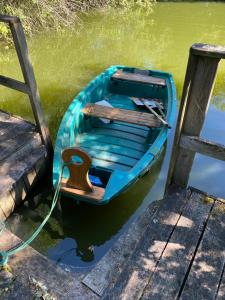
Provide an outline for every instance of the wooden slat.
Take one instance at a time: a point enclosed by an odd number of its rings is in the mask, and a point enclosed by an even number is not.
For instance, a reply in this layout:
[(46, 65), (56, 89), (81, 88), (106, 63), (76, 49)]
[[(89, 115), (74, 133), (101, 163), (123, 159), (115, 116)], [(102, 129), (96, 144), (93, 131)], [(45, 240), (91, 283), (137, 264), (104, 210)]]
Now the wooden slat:
[(85, 134), (81, 134), (77, 139), (77, 143), (80, 144), (91, 142), (98, 144), (99, 143), (106, 145), (111, 144), (111, 145), (124, 146), (127, 148), (135, 150), (139, 150), (138, 151), (143, 153), (146, 152), (147, 148), (146, 145), (138, 143), (137, 142), (128, 140), (124, 141), (124, 139), (118, 137), (112, 136), (108, 136), (97, 134), (93, 134), (83, 133)]
[(8, 140), (6, 140), (0, 143), (0, 163), (1, 163), (9, 157), (21, 149), (28, 144), (29, 146), (29, 142), (37, 140), (39, 144), (40, 140), (40, 136), (38, 133), (34, 132), (30, 131), (32, 132), (27, 132), (20, 134), (13, 138)]
[(104, 299), (110, 300), (113, 299), (122, 299), (124, 300), (139, 299), (143, 293), (144, 289), (147, 285), (152, 274), (164, 250), (185, 206), (188, 205), (188, 194), (186, 198), (184, 190), (180, 194), (178, 191), (166, 197), (154, 218), (150, 221), (142, 238), (140, 239), (139, 244), (136, 249), (127, 262), (114, 287), (109, 291)]
[(11, 139), (20, 134), (27, 132), (35, 131), (36, 129), (34, 125), (29, 122), (27, 122), (24, 120), (20, 118), (14, 117), (16, 116), (11, 116), (2, 112), (0, 112), (0, 142), (4, 141), (5, 140)]
[(134, 150), (130, 148), (124, 147), (126, 146), (121, 146), (109, 144), (104, 144), (93, 142), (84, 142), (79, 144), (80, 147), (83, 148), (97, 150), (101, 151), (105, 151), (109, 153), (113, 153), (123, 155), (127, 157), (136, 158), (134, 159), (139, 159), (143, 156), (143, 152), (137, 151), (139, 150)]
[(86, 286), (97, 294), (101, 297), (111, 286), (115, 281), (126, 263), (127, 259), (131, 256), (139, 241), (144, 235), (144, 230), (148, 225), (151, 219), (153, 219), (155, 213), (158, 207), (158, 203), (155, 202), (150, 204), (138, 218), (138, 219), (131, 223), (128, 227), (127, 231), (124, 231), (123, 233), (104, 256), (84, 278), (82, 281)]
[(162, 86), (166, 86), (166, 82), (165, 79), (158, 77), (149, 76), (137, 73), (124, 72), (119, 70), (111, 76), (112, 79), (116, 79), (130, 81), (147, 84), (150, 84)]
[(152, 127), (156, 127), (156, 128), (161, 126), (161, 122), (154, 116), (148, 113), (137, 112), (135, 111), (122, 109), (112, 108), (104, 106), (93, 104), (87, 104), (82, 111), (85, 115), (91, 116), (94, 117), (105, 118), (110, 120), (114, 120), (121, 121), (129, 123), (136, 124), (143, 126)]
[(225, 220), (225, 204), (217, 201), (214, 206), (210, 216), (210, 218), (204, 233), (202, 240), (200, 244), (197, 252), (192, 266), (180, 298), (180, 299), (184, 300), (195, 299), (215, 299), (222, 274), (225, 261), (225, 240), (224, 236)]
[(211, 157), (225, 161), (225, 146), (221, 144), (216, 143), (194, 136), (181, 135), (180, 144), (180, 146), (188, 150), (189, 150), (200, 153), (204, 155), (207, 155)]
[(99, 167), (110, 170), (116, 170), (129, 171), (131, 167), (127, 165), (122, 164), (114, 162), (112, 162), (96, 158), (93, 158), (92, 163), (93, 166), (98, 167)]
[(112, 153), (102, 150), (97, 150), (84, 147), (81, 148), (86, 150), (92, 158), (95, 158), (110, 162), (113, 162), (127, 166), (133, 167), (137, 162), (139, 160), (132, 158), (128, 157), (123, 155)]
[(105, 189), (100, 187), (94, 186), (93, 185), (94, 191), (92, 192), (87, 192), (82, 190), (71, 188), (66, 185), (66, 181), (68, 180), (62, 179), (61, 192), (67, 194), (68, 194), (79, 197), (78, 198), (78, 199), (83, 197), (87, 198), (91, 201), (95, 201), (99, 202), (103, 198), (105, 191)]
[(146, 142), (146, 138), (141, 136), (136, 135), (129, 132), (119, 131), (121, 130), (115, 130), (103, 128), (97, 128), (88, 132), (89, 133), (91, 134), (92, 132), (96, 134), (96, 135), (98, 134), (105, 135), (106, 137), (106, 141), (109, 136), (112, 136), (124, 139), (124, 143), (127, 141), (125, 140), (133, 141), (140, 144), (144, 144)]
[(207, 203), (207, 204), (202, 201), (202, 195), (197, 193), (193, 192), (189, 201), (180, 218), (168, 242), (151, 279), (143, 294), (142, 299), (150, 299), (154, 300), (167, 299), (177, 299), (179, 292), (188, 273), (190, 264), (191, 264), (196, 248), (201, 237), (201, 233), (203, 229), (211, 209), (214, 201)]
[[(38, 147), (34, 141), (34, 144), (26, 145), (23, 150), (15, 153), (8, 160), (2, 164), (0, 164), (0, 206), (2, 214), (0, 212), (0, 219), (4, 220), (11, 214), (17, 204), (18, 205), (23, 200), (24, 200), (28, 192), (34, 185), (37, 181), (37, 173), (34, 169), (35, 165), (42, 158), (46, 158), (46, 151), (44, 146)], [(41, 139), (39, 136), (39, 142)]]
[(6, 87), (17, 90), (18, 91), (28, 94), (30, 93), (29, 87), (24, 83), (17, 80), (12, 79), (4, 76), (2, 75), (0, 75), (0, 84)]
[(132, 133), (132, 134), (146, 138), (148, 135), (148, 131), (142, 129), (142, 127), (140, 128), (136, 128), (129, 126), (128, 126), (124, 124), (119, 124), (115, 122), (113, 122), (109, 124), (104, 124), (103, 122), (99, 121), (99, 122), (94, 124), (93, 127), (98, 128), (104, 128), (108, 130), (114, 130), (128, 133)]
[(12, 23), (16, 23), (20, 22), (20, 19), (17, 17), (16, 16), (4, 15), (1, 14), (0, 17), (0, 22)]

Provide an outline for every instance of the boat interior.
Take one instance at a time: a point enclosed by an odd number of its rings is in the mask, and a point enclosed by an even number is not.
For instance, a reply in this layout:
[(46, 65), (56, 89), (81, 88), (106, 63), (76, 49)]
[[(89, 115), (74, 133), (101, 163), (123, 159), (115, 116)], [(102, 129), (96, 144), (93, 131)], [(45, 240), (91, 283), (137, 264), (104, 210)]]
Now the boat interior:
[[(143, 73), (133, 72), (124, 72), (119, 70), (113, 75), (105, 86), (104, 91), (97, 88), (91, 92), (90, 98), (83, 110), (83, 118), (79, 125), (79, 131), (75, 137), (75, 145), (83, 150), (91, 156), (92, 162), (88, 173), (92, 185), (98, 187), (105, 188), (113, 171), (117, 170), (124, 171), (130, 171), (138, 162), (153, 143), (158, 134), (162, 123), (153, 115), (152, 115), (144, 105), (136, 105), (133, 99), (153, 99), (161, 104), (163, 110), (166, 116), (167, 110), (167, 95), (166, 80), (162, 78)], [(73, 158), (77, 162), (80, 158)]]

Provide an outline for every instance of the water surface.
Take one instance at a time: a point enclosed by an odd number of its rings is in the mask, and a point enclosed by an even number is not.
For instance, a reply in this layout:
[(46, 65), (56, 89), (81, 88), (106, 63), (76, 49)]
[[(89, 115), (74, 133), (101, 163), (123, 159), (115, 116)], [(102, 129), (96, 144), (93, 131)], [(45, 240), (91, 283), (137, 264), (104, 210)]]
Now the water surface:
[[(197, 42), (217, 44), (225, 44), (224, 36), (225, 28), (225, 3), (158, 3), (151, 14), (140, 11), (119, 12), (115, 10), (94, 12), (80, 16), (80, 24), (60, 32), (48, 31), (33, 37), (28, 42), (43, 105), (53, 140), (62, 117), (73, 97), (94, 77), (110, 65), (118, 64), (167, 71), (174, 75), (179, 99), (180, 97), (190, 45)], [(78, 267), (85, 267), (92, 266), (105, 252), (131, 221), (136, 216), (152, 201), (162, 197), (171, 146), (171, 135), (165, 150), (151, 172), (125, 193), (106, 206), (102, 207), (96, 207), (85, 204), (78, 206), (67, 199), (62, 200), (62, 215), (56, 212), (39, 237), (33, 244), (34, 247), (55, 260)], [(225, 163), (197, 154), (190, 178), (189, 184), (219, 196), (225, 197)], [(224, 143), (225, 121), (225, 64), (221, 64), (219, 71), (213, 98), (208, 112), (202, 135), (215, 141)], [(43, 217), (48, 211), (51, 197), (44, 200), (35, 210), (29, 208), (28, 204), (24, 206), (9, 219), (9, 227), (21, 237), (28, 236), (41, 221)], [(1, 87), (0, 107), (32, 120), (32, 116), (28, 100), (24, 95)], [(21, 75), (14, 51), (3, 50), (0, 54), (0, 73), (21, 80)]]

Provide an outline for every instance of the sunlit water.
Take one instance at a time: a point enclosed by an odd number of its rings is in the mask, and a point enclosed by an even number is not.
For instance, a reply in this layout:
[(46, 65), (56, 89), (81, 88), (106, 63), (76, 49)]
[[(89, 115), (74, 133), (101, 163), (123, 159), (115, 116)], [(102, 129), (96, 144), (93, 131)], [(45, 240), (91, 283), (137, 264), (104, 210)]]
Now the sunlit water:
[[(119, 64), (168, 71), (174, 75), (179, 99), (180, 97), (190, 45), (196, 42), (219, 44), (225, 44), (224, 36), (225, 28), (225, 3), (160, 3), (155, 6), (152, 14), (136, 11), (129, 12), (107, 11), (95, 12), (80, 16), (80, 24), (73, 29), (67, 29), (60, 32), (46, 32), (32, 38), (28, 42), (43, 105), (52, 136), (54, 140), (61, 119), (73, 97), (94, 77), (110, 65)], [(143, 178), (128, 191), (104, 207), (97, 207), (85, 204), (77, 205), (67, 198), (62, 199), (62, 214), (56, 211), (38, 239), (33, 243), (34, 247), (57, 261), (79, 267), (91, 267), (106, 251), (135, 217), (152, 201), (162, 198), (172, 140), (172, 134), (165, 150), (149, 174)], [(190, 178), (190, 185), (194, 186), (221, 197), (225, 197), (225, 163), (198, 155), (197, 154)], [(203, 136), (224, 144), (225, 137), (225, 64), (220, 67), (214, 94), (202, 133)], [(10, 218), (8, 225), (15, 233), (22, 237), (27, 237), (40, 222), (49, 209), (51, 197), (45, 200), (34, 210), (27, 204)], [(19, 93), (1, 88), (0, 108), (10, 111), (28, 118), (32, 116), (27, 98)], [(14, 52), (3, 50), (0, 54), (0, 70), (1, 74), (21, 79), (18, 63)]]

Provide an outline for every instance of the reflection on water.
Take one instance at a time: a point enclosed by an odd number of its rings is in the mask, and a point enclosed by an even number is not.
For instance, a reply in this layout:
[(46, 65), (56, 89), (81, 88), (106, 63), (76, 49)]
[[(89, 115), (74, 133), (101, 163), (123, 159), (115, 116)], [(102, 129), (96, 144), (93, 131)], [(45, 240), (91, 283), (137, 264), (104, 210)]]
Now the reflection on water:
[[(41, 236), (34, 241), (33, 246), (43, 252), (48, 254), (49, 257), (57, 261), (65, 264), (69, 261), (72, 266), (87, 266), (92, 264), (101, 257), (114, 241), (115, 237), (119, 235), (123, 227), (129, 219), (131, 220), (134, 213), (140, 207), (146, 196), (149, 190), (157, 181), (165, 153), (164, 151), (153, 167), (151, 172), (143, 177), (125, 193), (122, 194), (107, 205), (101, 206), (93, 206), (82, 202), (78, 204), (74, 201), (68, 198), (62, 197), (61, 202), (61, 213), (56, 210), (42, 232)], [(23, 206), (17, 213), (13, 214), (8, 225), (12, 231), (21, 236), (29, 236), (33, 230), (41, 221), (46, 214), (50, 206), (50, 198), (43, 201), (35, 210), (31, 210), (31, 207)]]
[[(28, 42), (43, 104), (53, 139), (54, 139), (60, 121), (67, 107), (76, 93), (82, 89), (91, 79), (110, 65), (118, 64), (163, 70), (173, 73), (178, 91), (178, 98), (180, 97), (188, 55), (188, 50), (191, 44), (198, 42), (220, 44), (224, 42), (225, 22), (225, 5), (221, 3), (202, 3), (158, 3), (150, 15), (140, 11), (121, 13), (112, 10), (91, 13), (79, 16), (82, 21), (78, 28), (40, 34)], [(78, 206), (64, 198), (62, 204), (62, 215), (55, 213), (39, 237), (33, 245), (42, 252), (59, 261), (79, 266), (90, 265), (100, 258), (127, 225), (150, 201), (158, 199), (162, 196), (171, 145), (171, 135), (163, 161), (159, 160), (151, 172), (130, 190), (105, 207), (96, 207), (84, 204)], [(225, 198), (225, 191), (222, 183), (225, 181), (224, 163), (197, 155), (190, 179), (190, 184), (221, 196)], [(225, 64), (223, 63), (220, 67), (212, 101), (202, 135), (224, 144), (225, 120)], [(50, 198), (44, 200), (34, 211), (25, 206), (21, 210), (24, 215), (14, 214), (9, 223), (20, 236), (27, 236), (39, 224), (49, 208)], [(1, 87), (0, 108), (19, 114), (28, 118), (32, 118), (28, 99), (23, 94)], [(22, 79), (14, 51), (6, 52), (0, 52), (0, 73), (18, 79)]]

